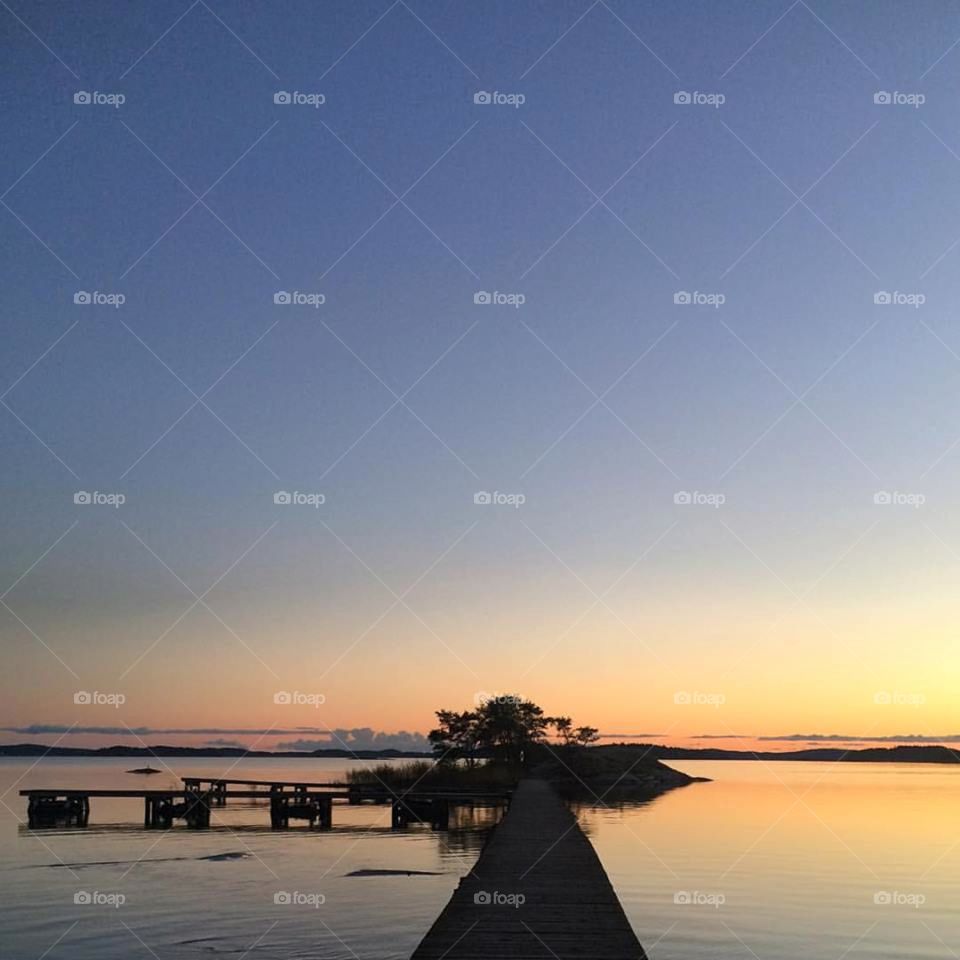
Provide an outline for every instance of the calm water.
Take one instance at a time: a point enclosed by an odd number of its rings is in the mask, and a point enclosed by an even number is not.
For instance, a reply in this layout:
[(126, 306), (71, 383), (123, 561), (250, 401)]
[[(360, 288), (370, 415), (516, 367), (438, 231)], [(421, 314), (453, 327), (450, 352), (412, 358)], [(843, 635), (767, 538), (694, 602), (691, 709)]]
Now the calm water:
[[(45, 759), (40, 763), (0, 758), (0, 793), (6, 790), (0, 810), (0, 860), (4, 865), (4, 895), (0, 900), (0, 955), (11, 960), (37, 960), (61, 937), (43, 960), (175, 960), (249, 955), (251, 960), (407, 958), (448, 899), (459, 877), (470, 868), (496, 815), (493, 810), (461, 811), (448, 832), (435, 832), (420, 824), (401, 832), (390, 831), (390, 806), (334, 805), (334, 828), (328, 832), (312, 831), (302, 822), (283, 832), (270, 831), (268, 803), (235, 801), (215, 811), (210, 831), (190, 831), (179, 821), (170, 832), (142, 830), (142, 801), (92, 799), (90, 824), (86, 829), (27, 831), (16, 819), (25, 820), (26, 802), (16, 791), (27, 787), (80, 786), (160, 789), (178, 783), (170, 771), (148, 777), (126, 774), (127, 769), (146, 765), (144, 759)], [(257, 779), (340, 780), (348, 767), (362, 765), (342, 760), (252, 760), (237, 764), (232, 760), (174, 758), (167, 763), (178, 774), (245, 776)], [(397, 869), (435, 872), (436, 876), (346, 877), (358, 869)], [(121, 906), (73, 903), (78, 891), (125, 897)], [(276, 893), (300, 894), (301, 903), (275, 904)]]
[[(6, 894), (0, 901), (4, 958), (44, 960), (210, 958), (249, 953), (251, 960), (282, 958), (401, 958), (409, 955), (474, 860), (492, 820), (483, 810), (444, 834), (418, 826), (400, 834), (389, 831), (389, 807), (337, 806), (329, 834), (293, 827), (284, 834), (268, 830), (266, 804), (232, 804), (216, 814), (211, 831), (145, 832), (136, 825), (143, 812), (138, 801), (92, 800), (91, 826), (85, 830), (28, 832), (18, 824), (26, 805), (15, 793), (21, 787), (92, 785), (163, 787), (175, 783), (171, 773), (145, 778), (124, 773), (140, 759), (0, 761), (0, 845)], [(651, 959), (700, 958), (953, 958), (960, 949), (960, 832), (957, 825), (960, 768), (912, 765), (680, 762), (674, 766), (715, 780), (669, 793), (650, 804), (615, 808), (582, 807), (578, 812)], [(233, 777), (336, 779), (350, 762), (255, 760), (233, 765)], [(168, 761), (178, 774), (219, 774), (234, 761), (182, 759)], [(347, 877), (357, 869), (430, 870), (435, 876)], [(74, 903), (80, 892), (124, 896), (120, 905)], [(303, 903), (275, 904), (277, 892), (300, 894)]]
[(934, 765), (773, 763), (696, 761), (671, 763), (676, 769), (715, 780), (675, 791), (645, 806), (622, 810), (583, 809), (580, 816), (651, 960), (678, 958), (853, 960), (857, 958), (956, 958), (960, 950), (960, 769)]

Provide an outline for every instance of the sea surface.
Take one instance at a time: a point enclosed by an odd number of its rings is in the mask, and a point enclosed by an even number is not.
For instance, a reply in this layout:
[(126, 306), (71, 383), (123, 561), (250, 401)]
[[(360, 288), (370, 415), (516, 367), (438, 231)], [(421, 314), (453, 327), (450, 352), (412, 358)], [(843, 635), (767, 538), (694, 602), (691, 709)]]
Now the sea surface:
[[(87, 829), (26, 830), (25, 800), (16, 794), (22, 787), (168, 787), (180, 776), (223, 775), (268, 779), (336, 780), (358, 763), (340, 760), (166, 759), (162, 774), (143, 778), (124, 771), (144, 764), (143, 759), (0, 759), (0, 861), (4, 894), (0, 899), (0, 954), (7, 960), (179, 960), (185, 958), (384, 960), (408, 957), (476, 858), (497, 812), (461, 809), (447, 832), (416, 825), (398, 833), (389, 829), (389, 807), (335, 805), (332, 831), (269, 830), (267, 803), (235, 801), (215, 811), (210, 831), (190, 831), (180, 822), (170, 831), (144, 831), (140, 801), (93, 799)], [(651, 960), (690, 958), (841, 960), (861, 958), (957, 958), (960, 944), (960, 766), (679, 761), (673, 766), (713, 780), (675, 790), (649, 803), (618, 806), (594, 801), (576, 809)], [(396, 875), (348, 875), (381, 870), (403, 872)]]
[(960, 765), (718, 761), (670, 761), (675, 768), (713, 780), (678, 789), (646, 805), (620, 809), (597, 806), (581, 810), (581, 821), (592, 841), (651, 960), (717, 958), (748, 960), (854, 960), (861, 958), (936, 958), (958, 960), (960, 939)]

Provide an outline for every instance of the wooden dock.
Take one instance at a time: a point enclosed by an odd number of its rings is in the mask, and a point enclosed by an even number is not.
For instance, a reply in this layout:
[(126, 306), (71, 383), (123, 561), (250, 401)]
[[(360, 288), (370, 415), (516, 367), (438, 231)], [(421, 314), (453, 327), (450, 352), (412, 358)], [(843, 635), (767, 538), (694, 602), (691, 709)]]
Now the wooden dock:
[[(170, 828), (179, 818), (195, 829), (209, 828), (212, 808), (224, 806), (228, 798), (270, 802), (270, 825), (275, 829), (287, 828), (291, 819), (307, 820), (311, 826), (329, 829), (333, 824), (333, 802), (392, 804), (391, 824), (396, 830), (413, 823), (427, 823), (438, 830), (448, 827), (450, 806), (455, 805), (505, 804), (509, 801), (510, 791), (459, 792), (412, 789), (391, 790), (384, 787), (335, 783), (317, 783), (285, 781), (261, 781), (184, 777), (184, 788), (162, 789), (35, 788), (21, 790), (20, 795), (28, 798), (28, 825), (31, 829), (61, 826), (85, 827), (89, 824), (91, 798), (140, 799), (144, 805), (144, 828)], [(267, 786), (269, 790), (256, 790), (254, 786)]]
[(485, 960), (493, 958), (539, 960), (647, 960), (594, 849), (570, 811), (545, 781), (523, 780), (513, 796), (508, 814), (492, 833), (472, 871), (464, 877), (448, 903), (414, 953), (412, 960)]

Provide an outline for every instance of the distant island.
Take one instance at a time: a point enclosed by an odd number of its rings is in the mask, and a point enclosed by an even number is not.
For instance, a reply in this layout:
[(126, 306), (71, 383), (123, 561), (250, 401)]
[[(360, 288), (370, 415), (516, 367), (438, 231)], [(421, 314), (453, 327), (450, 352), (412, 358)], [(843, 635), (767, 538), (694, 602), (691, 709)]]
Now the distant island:
[(776, 761), (865, 762), (932, 763), (960, 763), (960, 756), (953, 748), (935, 745), (914, 746), (874, 747), (854, 749), (834, 748), (811, 748), (789, 751), (746, 751), (715, 748), (682, 748), (648, 744), (620, 744), (602, 747), (597, 749), (632, 749), (641, 751), (660, 760), (751, 760)]
[(282, 751), (250, 750), (240, 747), (188, 747), (165, 745), (148, 746), (144, 747), (120, 745), (98, 748), (48, 747), (41, 744), (26, 743), (0, 746), (0, 756), (102, 757), (212, 757), (297, 758), (301, 759), (322, 758), (388, 759), (393, 758), (426, 758), (432, 755), (428, 752), (411, 752), (392, 749), (376, 750), (352, 750), (340, 748), (322, 749), (311, 751)]

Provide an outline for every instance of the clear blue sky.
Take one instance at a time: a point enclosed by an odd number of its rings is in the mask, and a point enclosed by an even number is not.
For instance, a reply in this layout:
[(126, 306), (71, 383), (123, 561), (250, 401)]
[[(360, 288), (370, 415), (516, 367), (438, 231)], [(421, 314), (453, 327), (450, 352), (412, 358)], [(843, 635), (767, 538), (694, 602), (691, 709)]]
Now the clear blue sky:
[[(780, 734), (822, 716), (818, 732), (948, 732), (953, 715), (935, 705), (950, 609), (909, 630), (932, 595), (943, 601), (960, 552), (957, 287), (960, 223), (960, 12), (947, 4), (518, 2), (11, 3), (0, 8), (3, 62), (0, 232), (4, 249), (0, 429), (3, 538), (0, 625), (9, 665), (3, 698), (9, 723), (71, 722), (75, 689), (127, 690), (130, 724), (234, 727), (271, 720), (266, 693), (284, 686), (326, 691), (328, 725), (424, 728), (435, 706), (463, 704), (476, 690), (515, 689), (609, 729), (670, 725), (673, 690), (720, 690), (746, 674), (728, 730)], [(842, 648), (846, 666), (876, 664), (864, 688), (820, 694), (783, 662), (783, 646), (808, 662)], [(871, 693), (900, 685), (926, 690), (933, 714), (891, 718), (856, 713)], [(323, 492), (321, 509), (273, 504), (276, 490)], [(663, 676), (662, 698), (646, 720), (629, 696)], [(121, 509), (73, 504), (76, 491), (123, 492)], [(475, 492), (495, 490), (527, 498), (521, 508), (474, 505)], [(322, 307), (273, 304), (279, 290), (324, 294)], [(674, 504), (678, 490), (723, 494), (723, 507)], [(924, 507), (874, 505), (876, 491), (923, 495)], [(73, 304), (76, 291), (123, 294), (123, 306)], [(476, 291), (523, 294), (523, 306), (474, 304)], [(323, 105), (274, 104), (276, 91), (323, 94)], [(724, 296), (721, 307), (674, 304), (678, 291)], [(923, 296), (923, 306), (873, 303), (878, 291)], [(76, 92), (123, 95), (123, 105), (73, 103)], [(477, 91), (523, 96), (523, 105), (473, 103)], [(722, 105), (674, 103), (678, 91), (723, 96)], [(371, 704), (364, 686), (383, 671), (391, 682)], [(880, 90), (925, 102), (874, 103)], [(404, 602), (372, 622), (428, 568)], [(176, 618), (228, 569), (202, 605)], [(711, 727), (702, 713), (678, 730)]]

